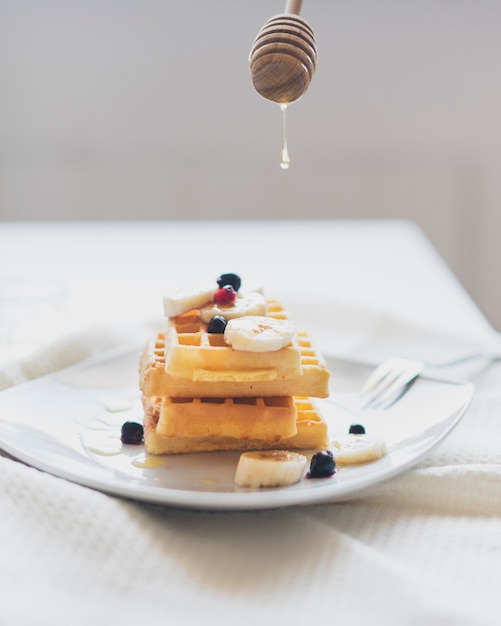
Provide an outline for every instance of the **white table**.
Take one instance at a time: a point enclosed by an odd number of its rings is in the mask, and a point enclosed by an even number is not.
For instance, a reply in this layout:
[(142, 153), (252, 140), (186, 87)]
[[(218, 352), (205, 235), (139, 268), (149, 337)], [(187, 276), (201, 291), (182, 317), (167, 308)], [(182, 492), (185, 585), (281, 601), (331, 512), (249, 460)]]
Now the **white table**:
[[(255, 624), (259, 620), (296, 624), (309, 622), (367, 624), (379, 619), (390, 625), (416, 624), (493, 625), (498, 623), (501, 537), (501, 422), (499, 418), (501, 368), (495, 364), (475, 378), (477, 393), (472, 406), (452, 435), (418, 466), (348, 502), (277, 510), (238, 512), (191, 511), (136, 503), (94, 492), (0, 456), (0, 536), (2, 540), (0, 621), (4, 624), (84, 624), (117, 620), (124, 625), (166, 620), (170, 623)], [(255, 222), (107, 223), (10, 223), (0, 224), (0, 279), (56, 280), (67, 289), (66, 332), (83, 333), (95, 327), (122, 329), (122, 335), (141, 336), (147, 326), (161, 318), (161, 293), (172, 287), (215, 278), (221, 272), (236, 271), (250, 284), (262, 283), (268, 293), (284, 300), (294, 315), (319, 337), (326, 351), (379, 359), (401, 347), (441, 355), (440, 337), (457, 340), (458, 351), (467, 337), (481, 345), (497, 339), (482, 315), (418, 230), (406, 222)]]
[(238, 271), (250, 285), (263, 284), (268, 293), (284, 298), (291, 307), (297, 301), (311, 300), (311, 316), (320, 305), (333, 300), (348, 305), (370, 307), (377, 311), (388, 311), (422, 325), (462, 332), (466, 329), (486, 329), (489, 325), (416, 226), (407, 222), (283, 221), (192, 222), (16, 223), (0, 223), (0, 279), (26, 276), (59, 281), (68, 288), (70, 299), (70, 325), (75, 328), (94, 322), (119, 321), (127, 322), (162, 314), (159, 294), (168, 288), (214, 278), (222, 271)]

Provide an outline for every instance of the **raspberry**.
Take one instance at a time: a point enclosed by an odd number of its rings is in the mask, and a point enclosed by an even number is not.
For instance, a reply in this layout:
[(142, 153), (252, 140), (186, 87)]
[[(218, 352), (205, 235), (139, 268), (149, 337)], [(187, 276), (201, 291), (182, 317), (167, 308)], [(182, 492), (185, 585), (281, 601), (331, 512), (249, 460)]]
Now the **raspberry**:
[(121, 442), (125, 444), (139, 445), (143, 442), (144, 428), (140, 423), (127, 421), (123, 424), (121, 430)]
[(228, 284), (221, 288), (217, 290), (214, 296), (214, 302), (221, 304), (232, 304), (235, 300), (237, 296), (237, 293), (232, 286)]
[(333, 454), (329, 449), (325, 451), (319, 451), (312, 456), (310, 464), (310, 470), (306, 478), (317, 478), (328, 477), (334, 474), (335, 468), (335, 462)]

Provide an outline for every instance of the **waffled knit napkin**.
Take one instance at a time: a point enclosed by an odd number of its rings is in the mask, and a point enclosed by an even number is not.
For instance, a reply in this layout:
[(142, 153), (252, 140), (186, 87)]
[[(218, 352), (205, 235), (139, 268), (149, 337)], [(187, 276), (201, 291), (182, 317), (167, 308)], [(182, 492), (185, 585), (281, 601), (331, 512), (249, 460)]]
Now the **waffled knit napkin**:
[[(4, 457), (0, 461), (0, 622), (4, 626), (81, 626), (114, 623), (124, 626), (151, 623), (220, 626), (254, 626), (264, 620), (299, 626), (315, 622), (366, 626), (380, 619), (387, 626), (473, 626), (499, 626), (499, 589), (501, 585), (501, 362), (476, 375), (477, 391), (471, 407), (454, 431), (416, 467), (359, 494), (348, 502), (262, 511), (193, 511), (146, 504), (107, 495), (63, 480)], [(95, 329), (67, 338), (32, 359), (0, 373), (3, 387), (44, 374), (132, 339), (130, 330)], [(386, 344), (398, 354), (400, 343)], [(141, 337), (146, 329), (136, 329)]]
[[(501, 364), (497, 364), (479, 383), (478, 399), (455, 431), (423, 464), (347, 502), (277, 510), (238, 512), (192, 511), (137, 503), (105, 495), (59, 479), (7, 459), (0, 459), (0, 539), (2, 543), (0, 574), (0, 620), (3, 626), (67, 626), (69, 617), (73, 626), (120, 621), (120, 626), (136, 626), (139, 621), (169, 623), (255, 626), (263, 617), (298, 626), (316, 620), (362, 626), (372, 623), (375, 615), (383, 615), (387, 626), (411, 625), (498, 626), (501, 536), (501, 457), (495, 449), (501, 439), (501, 421), (498, 414), (501, 403)], [(489, 437), (471, 436), (489, 426)]]
[(17, 385), (54, 372), (90, 357), (107, 351), (116, 347), (132, 345), (135, 341), (139, 342), (147, 339), (148, 335), (152, 330), (153, 324), (145, 324), (132, 327), (95, 327), (84, 329), (74, 333), (66, 335), (29, 355), (0, 365), (0, 390)]

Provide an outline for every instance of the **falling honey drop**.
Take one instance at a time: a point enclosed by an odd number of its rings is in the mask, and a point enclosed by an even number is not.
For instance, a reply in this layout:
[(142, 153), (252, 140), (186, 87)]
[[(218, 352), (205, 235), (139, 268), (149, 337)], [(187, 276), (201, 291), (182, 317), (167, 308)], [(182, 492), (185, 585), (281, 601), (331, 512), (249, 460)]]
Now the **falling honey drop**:
[(282, 112), (282, 143), (280, 155), (280, 167), (283, 169), (288, 169), (290, 166), (290, 158), (287, 145), (286, 130), (286, 123), (288, 104), (279, 104)]

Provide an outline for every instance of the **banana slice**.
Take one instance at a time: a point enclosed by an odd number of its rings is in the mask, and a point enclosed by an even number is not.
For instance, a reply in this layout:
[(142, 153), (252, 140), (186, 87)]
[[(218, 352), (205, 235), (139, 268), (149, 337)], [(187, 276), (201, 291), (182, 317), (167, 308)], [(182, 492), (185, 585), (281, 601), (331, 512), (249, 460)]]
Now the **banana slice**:
[(291, 485), (300, 481), (304, 474), (307, 463), (307, 457), (298, 453), (281, 450), (268, 450), (242, 453), (237, 466), (235, 477), (236, 484), (241, 487), (257, 488), (264, 487), (275, 487)]
[(193, 309), (198, 309), (203, 306), (212, 301), (217, 288), (189, 288), (178, 290), (164, 297), (163, 302), (164, 312), (167, 317), (173, 317), (184, 313)]
[(225, 342), (233, 347), (233, 349), (241, 351), (260, 352), (265, 352), (276, 351), (290, 344), (294, 337), (295, 333), (294, 327), (289, 320), (277, 319), (264, 316), (248, 316), (230, 320), (225, 328), (224, 337)]
[(382, 437), (363, 434), (342, 434), (335, 437), (332, 441), (332, 450), (336, 464), (356, 464), (374, 461), (384, 456), (387, 451), (386, 442)]
[(266, 315), (267, 311), (267, 302), (265, 297), (262, 293), (256, 292), (239, 292), (235, 301), (231, 304), (220, 304), (213, 302), (204, 306), (200, 309), (200, 314), (202, 321), (208, 324), (211, 318), (217, 315), (223, 316), (228, 320), (245, 316), (260, 315)]

